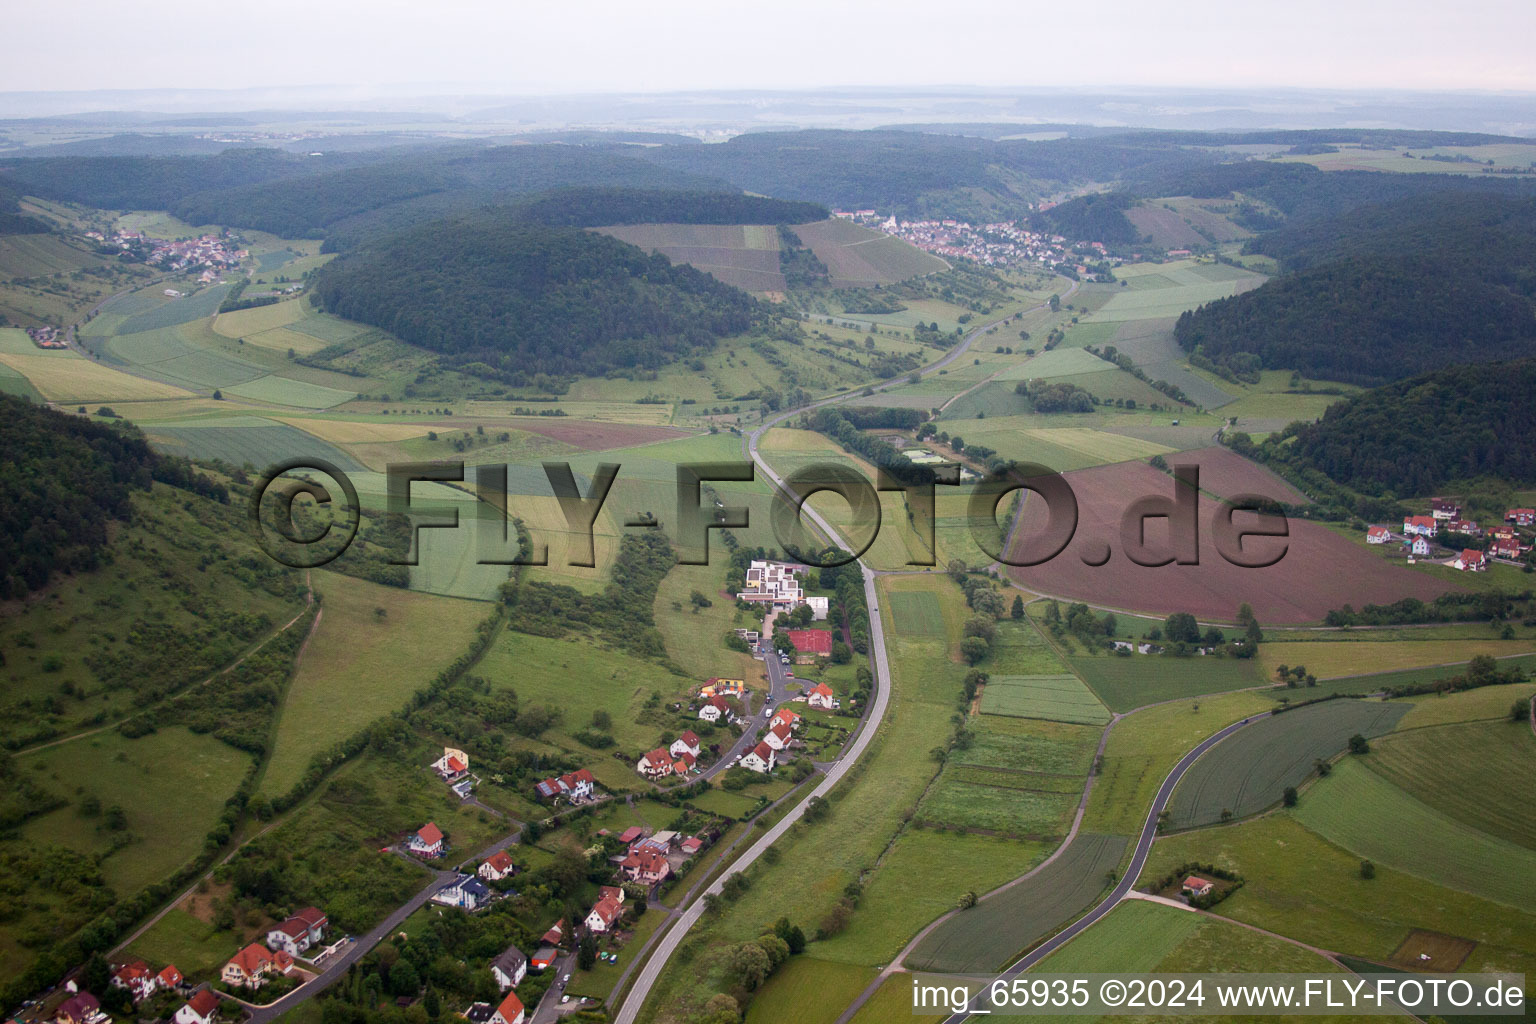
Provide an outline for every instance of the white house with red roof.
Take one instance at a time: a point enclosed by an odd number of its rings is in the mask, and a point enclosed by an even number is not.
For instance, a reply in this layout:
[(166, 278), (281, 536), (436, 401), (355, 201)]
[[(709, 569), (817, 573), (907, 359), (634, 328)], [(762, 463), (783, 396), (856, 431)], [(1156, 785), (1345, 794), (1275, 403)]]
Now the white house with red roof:
[(562, 797), (573, 803), (591, 798), (595, 787), (595, 778), (587, 768), (581, 768), (574, 772), (540, 781), (534, 787), (536, 795), (541, 799), (552, 802)]
[(740, 763), (742, 767), (755, 772), (764, 773), (771, 772), (776, 763), (776, 753), (766, 742), (759, 742), (754, 748), (743, 757)]
[(170, 991), (181, 987), (184, 983), (185, 979), (175, 965), (171, 964), (162, 969), (156, 976), (156, 988), (163, 991)]
[(667, 859), (660, 851), (650, 848), (639, 848), (630, 852), (620, 864), (620, 869), (628, 880), (651, 886), (662, 881), (671, 875), (671, 868)]
[(684, 752), (677, 757), (672, 766), (673, 773), (680, 776), (685, 775), (694, 769), (696, 764), (696, 760), (693, 755)]
[(1368, 544), (1384, 544), (1391, 541), (1392, 535), (1389, 528), (1384, 526), (1377, 526), (1373, 525), (1368, 528), (1366, 538)]
[(524, 1024), (526, 1014), (523, 1004), (514, 992), (509, 992), (492, 1016), (490, 1024)]
[(678, 757), (685, 753), (696, 759), (699, 755), (701, 750), (701, 740), (693, 731), (687, 730), (671, 743), (669, 750), (673, 757)]
[(469, 756), (463, 751), (455, 748), (444, 747), (443, 756), (433, 763), (432, 768), (441, 778), (450, 781), (467, 772), (470, 764)]
[(1500, 538), (1493, 541), (1489, 552), (1495, 557), (1514, 559), (1519, 557), (1521, 550), (1518, 540), (1512, 538), (1504, 539)]
[(506, 878), (516, 873), (516, 866), (507, 851), (503, 850), (493, 854), (482, 863), (477, 870), (480, 877), (492, 881), (498, 881)]
[(308, 907), (298, 911), (280, 924), (274, 925), (267, 934), (267, 946), (273, 950), (282, 950), (294, 956), (300, 955), (321, 940), (328, 925), (328, 917), (315, 907)]
[(1426, 536), (1418, 535), (1411, 538), (1407, 543), (1409, 553), (1415, 557), (1426, 557), (1430, 555), (1432, 548), (1430, 541)]
[(666, 748), (657, 748), (648, 752), (637, 762), (636, 769), (641, 775), (651, 779), (660, 778), (673, 772), (673, 760)]
[(1181, 884), (1181, 891), (1192, 896), (1203, 896), (1211, 892), (1214, 887), (1213, 883), (1198, 876), (1191, 875), (1186, 877)]
[(617, 923), (622, 913), (622, 904), (611, 896), (606, 896), (598, 900), (589, 913), (584, 922), (589, 931), (601, 934), (611, 931)]
[(127, 990), (132, 1000), (136, 1003), (151, 996), (156, 988), (155, 976), (147, 964), (142, 959), (122, 964), (112, 974), (110, 981), (112, 987)]
[(407, 838), (407, 848), (411, 853), (424, 858), (438, 858), (445, 852), (445, 838), (443, 833), (433, 822), (429, 822), (418, 831)]
[(194, 994), (189, 1001), (177, 1010), (174, 1016), (175, 1024), (211, 1024), (217, 1015), (220, 1001), (211, 989), (203, 988)]
[(1464, 549), (1452, 565), (1459, 570), (1468, 571), (1484, 571), (1487, 567), (1486, 559), (1483, 552), (1475, 549)]
[(698, 717), (702, 720), (714, 723), (729, 722), (734, 716), (729, 704), (724, 698), (717, 695), (709, 698), (699, 708)]
[(792, 732), (789, 726), (781, 722), (771, 726), (765, 733), (762, 741), (776, 752), (781, 752), (788, 747), (792, 739)]
[(770, 719), (768, 724), (770, 728), (782, 723), (792, 729), (796, 727), (801, 719), (800, 715), (787, 707), (781, 707)]
[(259, 944), (252, 943), (239, 951), (222, 969), (220, 977), (226, 984), (235, 987), (260, 988), (272, 974), (285, 975), (294, 967), (292, 956), (285, 951), (270, 951)]
[(1536, 509), (1522, 508), (1507, 510), (1505, 520), (1519, 526), (1531, 526), (1536, 525)]
[(1402, 532), (1409, 536), (1433, 536), (1438, 530), (1438, 524), (1433, 516), (1411, 516), (1404, 519)]
[(832, 711), (835, 705), (835, 695), (831, 688), (823, 683), (819, 683), (808, 692), (807, 699), (808, 706)]
[(702, 840), (693, 836), (688, 836), (682, 840), (680, 847), (681, 851), (688, 856), (693, 856), (704, 850), (704, 844)]

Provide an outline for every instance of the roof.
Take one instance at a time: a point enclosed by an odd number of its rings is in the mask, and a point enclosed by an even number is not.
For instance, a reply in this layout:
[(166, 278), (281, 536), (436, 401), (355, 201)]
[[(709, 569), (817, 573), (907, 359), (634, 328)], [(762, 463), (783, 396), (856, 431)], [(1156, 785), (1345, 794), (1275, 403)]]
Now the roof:
[(657, 748), (645, 754), (642, 760), (650, 767), (657, 769), (669, 768), (672, 763), (670, 753), (662, 748)]
[(1212, 883), (1198, 876), (1191, 875), (1186, 877), (1181, 884), (1186, 888), (1202, 888), (1213, 885)]
[(547, 966), (555, 960), (557, 956), (557, 950), (548, 944), (539, 948), (531, 959), (529, 963), (543, 967)]
[(1478, 562), (1484, 560), (1484, 555), (1482, 551), (1474, 549), (1464, 549), (1461, 555), (1461, 560), (1465, 563)]
[(701, 741), (695, 733), (690, 730), (686, 730), (677, 738), (690, 746), (699, 746)]
[(627, 845), (645, 834), (645, 829), (641, 826), (636, 825), (628, 828), (619, 836), (619, 841)]
[(832, 646), (832, 634), (825, 630), (807, 629), (803, 630), (789, 630), (785, 631), (797, 651), (804, 653), (821, 654), (831, 655)]
[(729, 705), (723, 697), (717, 695), (711, 697), (707, 702), (708, 705), (715, 707), (723, 711), (729, 711)]
[(606, 927), (610, 927), (619, 917), (622, 912), (622, 907), (618, 901), (610, 896), (605, 896), (593, 906), (592, 913), (597, 915), (603, 922)]
[(637, 870), (643, 873), (654, 874), (661, 870), (671, 868), (665, 856), (655, 849), (643, 848), (630, 853), (622, 862), (622, 866), (627, 869)]
[(773, 750), (764, 742), (759, 742), (753, 749), (752, 754), (756, 755), (765, 762), (769, 761), (773, 758), (774, 754)]
[(442, 832), (433, 822), (429, 822), (418, 831), (417, 836), (422, 843), (429, 846), (441, 842), (444, 837)]
[(213, 1013), (220, 1001), (215, 993), (209, 988), (203, 988), (193, 995), (188, 1004), (196, 1014), (202, 1017), (206, 1017)]
[(505, 873), (506, 871), (515, 867), (513, 860), (505, 850), (494, 853), (486, 859), (485, 863), (499, 873)]
[(140, 960), (123, 964), (115, 971), (113, 976), (126, 982), (149, 977), (152, 973), (144, 961)]
[(772, 717), (771, 722), (777, 722), (781, 721), (791, 726), (800, 719), (801, 715), (786, 707), (782, 707)]
[(695, 852), (703, 847), (703, 841), (693, 836), (689, 836), (681, 842), (682, 849), (686, 852)]
[(80, 992), (59, 1006), (58, 1011), (60, 1015), (67, 1015), (76, 1019), (99, 1009), (99, 1002), (95, 996), (88, 992)]
[(523, 1013), (524, 1007), (515, 992), (509, 992), (498, 1008), (497, 1012), (504, 1020), (509, 1021), (515, 1020), (519, 1014)]
[(447, 768), (453, 772), (461, 772), (465, 770), (467, 766), (456, 757), (449, 757), (446, 762)]
[(471, 1005), (463, 1014), (464, 1018), (474, 1024), (486, 1024), (495, 1012), (489, 1003), (478, 1002)]
[(553, 945), (558, 945), (563, 938), (564, 920), (563, 918), (553, 925), (544, 935), (540, 941)]
[(247, 974), (253, 974), (265, 964), (271, 962), (272, 954), (264, 947), (256, 943), (252, 943), (238, 952), (229, 962), (240, 968)]
[(181, 972), (173, 964), (167, 966), (161, 970), (157, 976), (157, 981), (164, 987), (179, 985), (183, 979)]
[(585, 768), (581, 768), (573, 772), (561, 777), (561, 781), (565, 782), (569, 785), (574, 785), (575, 782), (585, 783), (589, 785), (595, 785), (595, 778), (589, 770)]
[(819, 683), (809, 691), (810, 695), (824, 697), (832, 697), (835, 693), (830, 687), (823, 683)]
[(1432, 516), (1409, 516), (1404, 519), (1405, 525), (1424, 526), (1434, 527), (1436, 524)]
[(790, 727), (787, 723), (780, 721), (773, 725), (769, 731), (782, 742), (788, 742), (792, 735)]
[(526, 967), (528, 959), (515, 945), (510, 946), (490, 962), (489, 967), (499, 967), (503, 973), (509, 976), (514, 976), (519, 969)]
[(1368, 530), (1368, 535), (1382, 535), (1389, 534), (1390, 530), (1384, 526), (1371, 526)]

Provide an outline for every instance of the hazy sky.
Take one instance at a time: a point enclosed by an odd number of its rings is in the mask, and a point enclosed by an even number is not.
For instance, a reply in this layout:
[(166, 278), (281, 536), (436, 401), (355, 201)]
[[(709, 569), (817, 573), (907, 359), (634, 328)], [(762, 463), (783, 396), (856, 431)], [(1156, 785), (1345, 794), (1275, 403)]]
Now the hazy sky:
[(1120, 85), (1536, 90), (1536, 0), (1171, 0), (1099, 0), (1089, 3), (1036, 0), (883, 0), (879, 3), (795, 0), (750, 5), (723, 0), (550, 0), (535, 3), (462, 0), (273, 0), (253, 5), (156, 0), (11, 0), (3, 17), (13, 43), (0, 67), (0, 90), (215, 88), (341, 84), (370, 88), (406, 84), (531, 93), (611, 92), (877, 85), (1085, 86)]

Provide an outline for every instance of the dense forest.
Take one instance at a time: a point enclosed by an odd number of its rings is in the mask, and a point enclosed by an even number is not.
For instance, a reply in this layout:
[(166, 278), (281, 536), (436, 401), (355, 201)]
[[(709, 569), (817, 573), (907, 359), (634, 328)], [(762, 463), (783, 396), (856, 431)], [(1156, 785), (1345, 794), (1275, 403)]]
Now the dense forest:
[(20, 211), (19, 202), (21, 195), (15, 188), (0, 182), (0, 235), (37, 234), (49, 233), (50, 229), (48, 225), (40, 220), (27, 216)]
[(1296, 269), (1249, 292), (1215, 302), (1180, 316), (1174, 332), (1183, 348), (1239, 372), (1257, 357), (1263, 367), (1295, 369), (1309, 376), (1372, 385), (1457, 363), (1482, 362), (1536, 356), (1536, 200), (1466, 193), (1427, 195), (1352, 211), (1326, 222), (1291, 225), (1256, 240), (1251, 246)]
[(1036, 231), (1059, 234), (1075, 240), (1098, 241), (1107, 245), (1136, 243), (1140, 237), (1139, 232), (1125, 215), (1125, 211), (1135, 205), (1137, 200), (1128, 193), (1113, 192), (1086, 195), (1033, 214), (1029, 220), (1031, 228)]
[(586, 186), (558, 188), (533, 197), (517, 205), (522, 217), (531, 223), (559, 226), (590, 227), (621, 224), (672, 223), (725, 225), (748, 224), (795, 224), (823, 220), (831, 215), (825, 207), (815, 203), (788, 201), (733, 192)]
[(1434, 493), (1449, 481), (1492, 475), (1521, 485), (1536, 482), (1536, 382), (1536, 358), (1517, 361), (1456, 366), (1386, 385), (1330, 407), (1317, 424), (1295, 424), (1266, 440), (1256, 453), (1280, 462), (1320, 470), (1333, 479), (1365, 494), (1421, 495)]
[(454, 221), (431, 223), (393, 235), (334, 260), (315, 277), (314, 296), (326, 311), (388, 330), (402, 339), (447, 356), (447, 363), (476, 374), (527, 387), (536, 375), (598, 375), (614, 370), (657, 368), (694, 350), (711, 348), (719, 338), (747, 330), (761, 313), (752, 297), (686, 265), (678, 265), (610, 237), (581, 230), (526, 224), (515, 210), (501, 209)]

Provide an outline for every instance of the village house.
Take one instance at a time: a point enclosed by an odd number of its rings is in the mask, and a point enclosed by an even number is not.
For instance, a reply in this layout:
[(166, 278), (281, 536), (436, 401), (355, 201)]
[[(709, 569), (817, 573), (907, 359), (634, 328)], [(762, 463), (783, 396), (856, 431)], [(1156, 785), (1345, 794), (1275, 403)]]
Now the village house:
[(407, 849), (416, 856), (431, 859), (441, 857), (445, 851), (445, 837), (435, 823), (430, 822), (407, 838)]
[(740, 762), (741, 767), (760, 773), (771, 772), (776, 764), (776, 758), (775, 751), (765, 742), (759, 742), (754, 749), (745, 755)]
[(669, 774), (673, 771), (672, 760), (667, 750), (663, 748), (656, 748), (644, 755), (637, 763), (636, 770), (645, 777), (655, 779)]
[(1484, 571), (1487, 567), (1483, 552), (1475, 549), (1464, 549), (1453, 564), (1456, 569), (1466, 571)]
[(701, 741), (696, 734), (690, 730), (683, 732), (671, 745), (669, 750), (673, 757), (679, 757), (685, 753), (696, 759), (699, 755), (701, 750)]
[(175, 1024), (210, 1024), (216, 1018), (220, 1001), (211, 989), (203, 988), (194, 994), (189, 1001), (177, 1010), (174, 1016)]
[(470, 760), (468, 755), (464, 751), (453, 748), (445, 747), (443, 751), (443, 756), (433, 763), (432, 768), (438, 775), (446, 781), (451, 781), (468, 771)]
[(763, 737), (763, 742), (776, 752), (781, 752), (788, 747), (792, 739), (791, 728), (780, 721), (769, 728)]
[(1488, 533), (1494, 540), (1513, 540), (1517, 539), (1517, 529), (1512, 525), (1505, 525), (1501, 524), (1489, 528)]
[(89, 992), (80, 992), (63, 1002), (56, 1011), (55, 1020), (62, 1024), (89, 1024), (103, 1017), (97, 998)]
[(1524, 508), (1507, 510), (1505, 518), (1506, 522), (1525, 527), (1536, 525), (1536, 509)]
[(491, 1024), (524, 1024), (525, 1016), (525, 1010), (522, 1003), (514, 992), (509, 992), (498, 1007), (491, 1019)]
[(832, 711), (835, 705), (835, 699), (834, 692), (825, 683), (819, 683), (808, 692), (807, 700), (808, 706)]
[(478, 871), (479, 876), (490, 881), (498, 881), (514, 875), (517, 869), (510, 855), (505, 850), (494, 853), (479, 866)]
[(138, 960), (121, 965), (112, 974), (110, 983), (112, 987), (126, 990), (135, 1004), (151, 996), (156, 988), (156, 981), (153, 973), (144, 961)]
[(808, 629), (804, 630), (785, 630), (786, 634), (793, 645), (799, 663), (807, 663), (818, 657), (830, 657), (832, 650), (832, 634), (826, 630)]
[(584, 922), (589, 931), (601, 934), (609, 933), (617, 923), (622, 913), (622, 904), (610, 896), (604, 896), (594, 905)]
[(514, 944), (489, 963), (489, 970), (501, 990), (513, 988), (522, 982), (528, 971), (528, 959)]
[(781, 707), (770, 719), (768, 724), (770, 729), (777, 725), (782, 724), (792, 729), (798, 725), (801, 717), (798, 713), (786, 707)]
[(719, 696), (712, 696), (699, 708), (698, 717), (702, 720), (714, 723), (728, 723), (735, 717), (725, 699)]
[(478, 878), (472, 875), (463, 875), (441, 888), (431, 897), (432, 902), (447, 906), (459, 907), (468, 911), (473, 911), (488, 902), (492, 896), (491, 890)]
[(1368, 544), (1382, 544), (1390, 542), (1392, 536), (1389, 528), (1382, 526), (1373, 526), (1368, 527), (1366, 538)]
[(1192, 875), (1185, 878), (1181, 884), (1181, 892), (1194, 897), (1199, 897), (1209, 894), (1214, 887), (1212, 882)]
[(628, 880), (649, 886), (665, 880), (671, 873), (670, 865), (663, 853), (653, 848), (639, 848), (630, 852), (620, 864), (620, 869)]
[(1421, 535), (1412, 537), (1405, 545), (1411, 555), (1415, 557), (1427, 557), (1431, 552), (1431, 544), (1427, 537)]
[(541, 781), (534, 786), (536, 795), (541, 799), (552, 802), (558, 798), (565, 797), (572, 804), (592, 798), (596, 779), (588, 769), (582, 768), (574, 772)]
[(287, 974), (293, 967), (292, 957), (284, 951), (273, 952), (258, 944), (252, 943), (238, 952), (222, 969), (220, 977), (226, 984), (236, 987), (259, 988), (273, 974)]
[(1460, 517), (1460, 506), (1450, 499), (1436, 498), (1431, 500), (1430, 505), (1432, 516), (1436, 521), (1449, 521)]
[(555, 923), (541, 938), (541, 944), (557, 947), (562, 946), (564, 939), (564, 934), (565, 922), (563, 918)]
[(1482, 532), (1478, 524), (1474, 521), (1462, 519), (1453, 519), (1448, 522), (1446, 527), (1449, 532), (1473, 536), (1478, 535)]
[(175, 965), (171, 964), (162, 969), (156, 977), (157, 989), (164, 991), (170, 991), (178, 989), (185, 984), (185, 979)]
[(1518, 541), (1512, 538), (1506, 539), (1500, 538), (1493, 541), (1490, 551), (1494, 557), (1510, 559), (1517, 559), (1520, 554), (1520, 545)]
[(495, 1013), (495, 1008), (488, 1003), (482, 1002), (477, 1002), (472, 1004), (459, 1015), (471, 1024), (489, 1024)]
[(682, 840), (680, 847), (682, 853), (690, 857), (696, 855), (704, 849), (704, 844), (702, 840), (693, 836), (689, 836)]
[(1434, 536), (1438, 529), (1438, 525), (1433, 516), (1411, 516), (1404, 519), (1402, 532), (1409, 536)]
[(298, 911), (283, 922), (269, 930), (266, 941), (271, 950), (283, 950), (291, 955), (298, 956), (320, 941), (328, 924), (328, 917), (313, 906)]
[(696, 764), (696, 759), (691, 755), (684, 752), (673, 762), (672, 767), (674, 774), (682, 776), (693, 770)]

